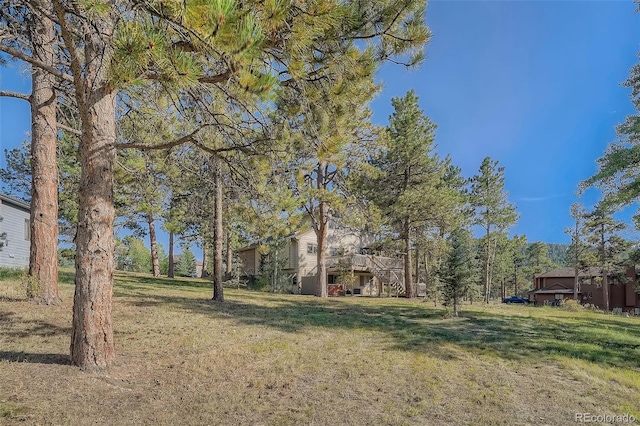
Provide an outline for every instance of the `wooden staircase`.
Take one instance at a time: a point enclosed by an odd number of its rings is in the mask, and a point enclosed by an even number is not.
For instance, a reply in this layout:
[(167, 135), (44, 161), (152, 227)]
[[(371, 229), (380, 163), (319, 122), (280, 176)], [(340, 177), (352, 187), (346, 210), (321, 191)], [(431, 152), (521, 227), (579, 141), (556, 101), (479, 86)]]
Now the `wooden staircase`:
[[(401, 259), (371, 255), (355, 254), (338, 256), (330, 256), (326, 258), (327, 271), (338, 268), (342, 264), (341, 269), (352, 267), (352, 271), (361, 272), (365, 271), (370, 273), (380, 280), (383, 284), (394, 290), (395, 294), (400, 297), (405, 296), (404, 271), (404, 264)], [(317, 265), (306, 274), (313, 275), (317, 274)]]
[(367, 255), (367, 267), (371, 273), (379, 279), (382, 283), (387, 285), (394, 289), (397, 296), (405, 296), (404, 274), (404, 270), (394, 259), (390, 259), (393, 263), (389, 262), (385, 262), (371, 255)]

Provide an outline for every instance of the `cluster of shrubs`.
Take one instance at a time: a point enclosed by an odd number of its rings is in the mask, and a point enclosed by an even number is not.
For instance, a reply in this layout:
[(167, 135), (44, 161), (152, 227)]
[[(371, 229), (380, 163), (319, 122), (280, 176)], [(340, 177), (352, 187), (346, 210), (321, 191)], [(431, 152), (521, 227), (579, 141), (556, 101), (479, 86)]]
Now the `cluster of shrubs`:
[(582, 310), (584, 307), (577, 300), (571, 299), (563, 299), (559, 301), (559, 305), (563, 308), (569, 311), (573, 311), (574, 312)]

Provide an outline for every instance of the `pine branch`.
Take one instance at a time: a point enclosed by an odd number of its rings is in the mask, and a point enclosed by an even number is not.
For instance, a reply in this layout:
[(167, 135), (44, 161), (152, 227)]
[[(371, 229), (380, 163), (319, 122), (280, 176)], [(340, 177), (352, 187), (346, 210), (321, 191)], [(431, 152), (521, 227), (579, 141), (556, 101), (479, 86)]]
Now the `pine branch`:
[(116, 149), (123, 149), (132, 148), (146, 150), (152, 150), (167, 149), (172, 148), (176, 146), (194, 141), (194, 136), (205, 127), (200, 127), (192, 132), (179, 138), (167, 143), (158, 144), (132, 143), (128, 143), (116, 144)]
[(65, 125), (58, 122), (56, 125), (58, 129), (66, 131), (77, 136), (82, 136), (82, 132), (81, 131), (71, 127)]
[[(24, 100), (30, 103), (31, 99), (30, 95), (25, 94), (16, 92), (6, 91), (0, 91), (0, 97), (10, 97)], [(82, 136), (82, 132), (78, 130), (60, 123), (56, 123), (57, 128), (68, 132), (78, 136)]]
[(64, 73), (56, 68), (48, 65), (41, 61), (32, 57), (31, 56), (13, 48), (2, 44), (0, 44), (0, 52), (4, 52), (13, 57), (19, 59), (32, 65), (42, 69), (59, 78), (73, 83), (75, 79), (71, 75)]
[(69, 28), (68, 22), (65, 17), (65, 11), (64, 7), (59, 0), (53, 0), (52, 2), (55, 13), (58, 17), (61, 34), (70, 56), (71, 62), (71, 68), (73, 75), (71, 79), (75, 86), (76, 97), (80, 111), (83, 109), (85, 101), (85, 93), (82, 89), (82, 68), (80, 58), (76, 49), (71, 32)]
[(28, 102), (30, 102), (30, 95), (25, 94), (16, 92), (8, 91), (0, 91), (0, 97), (10, 97), (24, 100)]

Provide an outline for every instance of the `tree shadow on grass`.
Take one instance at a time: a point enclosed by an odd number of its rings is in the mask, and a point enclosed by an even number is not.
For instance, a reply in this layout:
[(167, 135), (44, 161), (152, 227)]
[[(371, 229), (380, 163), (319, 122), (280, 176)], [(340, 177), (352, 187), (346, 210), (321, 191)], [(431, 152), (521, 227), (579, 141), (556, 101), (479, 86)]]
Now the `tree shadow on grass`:
[(211, 316), (234, 320), (243, 324), (268, 326), (288, 333), (302, 333), (317, 328), (352, 330), (369, 330), (386, 334), (393, 341), (392, 349), (416, 351), (450, 359), (458, 357), (457, 351), (461, 350), (476, 355), (484, 355), (523, 362), (540, 362), (558, 356), (588, 360), (598, 364), (640, 370), (640, 337), (635, 330), (629, 332), (630, 325), (605, 316), (598, 318), (572, 318), (569, 324), (560, 318), (550, 317), (513, 315), (499, 311), (465, 311), (460, 319), (445, 319), (443, 310), (419, 303), (409, 303), (392, 299), (369, 304), (365, 298), (356, 304), (344, 299), (323, 300), (301, 297), (265, 297), (245, 298), (243, 293), (241, 300), (235, 298), (223, 303), (214, 303), (205, 300), (171, 296), (145, 295), (128, 303), (138, 306), (168, 305)]
[(20, 351), (0, 351), (0, 360), (12, 362), (21, 362), (32, 363), (47, 364), (66, 365), (70, 365), (69, 356), (64, 354), (36, 353), (28, 353)]
[(171, 278), (165, 277), (155, 278), (150, 275), (134, 274), (128, 273), (116, 272), (116, 288), (121, 287), (126, 288), (137, 285), (146, 286), (157, 286), (183, 288), (185, 287), (202, 288), (211, 287), (211, 282), (203, 279), (181, 277)]
[(0, 302), (19, 302), (17, 303), (28, 301), (28, 297), (18, 296), (10, 296), (0, 295)]
[[(0, 315), (1, 333), (3, 342), (11, 342), (35, 336), (39, 338), (43, 338), (58, 335), (69, 335), (71, 331), (71, 327), (62, 327), (40, 320), (27, 320), (20, 318), (14, 321), (12, 317), (15, 314), (2, 312)], [(62, 354), (38, 353), (33, 353), (22, 351), (0, 350), (0, 360), (15, 362), (68, 365), (69, 363), (68, 355)]]
[(1, 327), (2, 337), (9, 341), (24, 338), (31, 336), (44, 337), (49, 337), (57, 335), (69, 335), (71, 332), (71, 327), (67, 326), (64, 327), (41, 320), (27, 320), (21, 317), (15, 321), (11, 318), (14, 314), (10, 313), (0, 312), (0, 323), (4, 325)]

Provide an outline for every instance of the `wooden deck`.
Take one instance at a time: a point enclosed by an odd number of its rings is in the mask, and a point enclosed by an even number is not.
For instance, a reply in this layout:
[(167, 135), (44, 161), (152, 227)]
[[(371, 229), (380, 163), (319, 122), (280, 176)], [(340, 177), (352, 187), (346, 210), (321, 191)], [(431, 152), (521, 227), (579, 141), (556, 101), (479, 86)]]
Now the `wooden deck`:
[(401, 259), (380, 256), (355, 254), (348, 254), (350, 255), (330, 256), (326, 259), (327, 265), (327, 269), (331, 271), (338, 271), (369, 272), (373, 273), (377, 270), (385, 270), (383, 271), (396, 270), (400, 271), (403, 270), (403, 260)]

